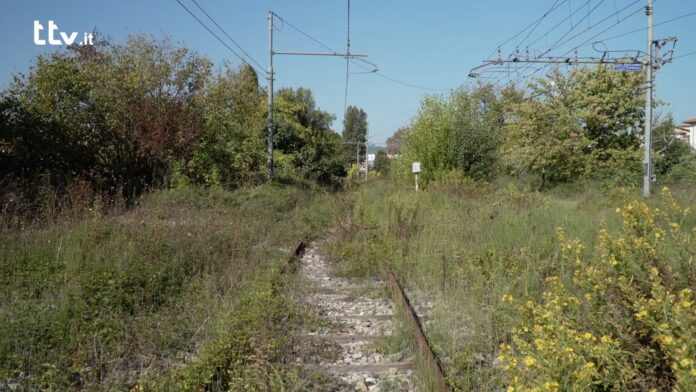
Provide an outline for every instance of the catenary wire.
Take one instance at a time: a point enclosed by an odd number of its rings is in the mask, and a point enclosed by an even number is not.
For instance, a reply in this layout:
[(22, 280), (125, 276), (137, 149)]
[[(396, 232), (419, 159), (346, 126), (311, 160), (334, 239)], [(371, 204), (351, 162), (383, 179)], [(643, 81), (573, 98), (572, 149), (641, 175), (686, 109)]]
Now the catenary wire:
[(259, 73), (264, 74), (265, 72), (260, 71), (246, 60), (245, 58), (234, 50), (199, 18), (179, 0), (176, 0), (179, 5), (183, 8), (195, 19), (212, 35), (224, 46), (232, 53), (241, 60), (241, 61), (249, 66)]
[(255, 64), (262, 69), (264, 69), (264, 67), (250, 55), (215, 21), (203, 7), (199, 4), (197, 0), (192, 0), (193, 2), (215, 25), (243, 54)]
[[(373, 73), (378, 76), (398, 84), (417, 89), (429, 91), (448, 91), (451, 89), (439, 88), (434, 88), (415, 84), (403, 81), (384, 74), (380, 71), (374, 71), (374, 69), (369, 73)], [(314, 42), (332, 53), (337, 53), (336, 51), (324, 43), (313, 37), (309, 34), (300, 29), (277, 14), (273, 15), (289, 26)], [(365, 60), (359, 58), (357, 59), (350, 59), (350, 62), (364, 69), (369, 70), (360, 62), (365, 62)]]

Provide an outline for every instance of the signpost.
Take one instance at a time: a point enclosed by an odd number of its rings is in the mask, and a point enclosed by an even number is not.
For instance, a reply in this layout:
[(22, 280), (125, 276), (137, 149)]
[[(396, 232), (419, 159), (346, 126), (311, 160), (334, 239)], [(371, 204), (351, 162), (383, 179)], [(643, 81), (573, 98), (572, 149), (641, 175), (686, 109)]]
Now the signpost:
[(640, 72), (642, 68), (641, 64), (616, 64), (615, 66), (615, 70), (618, 71), (639, 72)]
[(418, 161), (416, 161), (412, 163), (412, 171), (415, 177), (415, 187), (416, 193), (419, 189), (418, 179), (421, 171), (421, 163)]

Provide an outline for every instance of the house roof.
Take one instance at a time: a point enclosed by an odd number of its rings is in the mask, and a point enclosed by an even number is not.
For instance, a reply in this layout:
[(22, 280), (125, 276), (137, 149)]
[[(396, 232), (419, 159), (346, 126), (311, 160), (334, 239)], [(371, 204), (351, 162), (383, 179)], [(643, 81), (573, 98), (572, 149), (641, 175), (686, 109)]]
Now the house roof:
[(688, 119), (684, 121), (684, 123), (689, 124), (696, 124), (696, 118), (690, 118), (692, 119)]

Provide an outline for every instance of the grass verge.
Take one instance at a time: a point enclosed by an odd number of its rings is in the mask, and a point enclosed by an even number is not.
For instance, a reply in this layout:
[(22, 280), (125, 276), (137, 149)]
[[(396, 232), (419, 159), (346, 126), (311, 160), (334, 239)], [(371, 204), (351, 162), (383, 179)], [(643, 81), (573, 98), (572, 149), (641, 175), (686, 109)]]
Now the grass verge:
[(456, 390), (536, 390), (635, 390), (689, 390), (695, 387), (696, 321), (693, 316), (692, 293), (696, 288), (696, 245), (694, 229), (696, 215), (686, 207), (696, 205), (696, 198), (689, 186), (677, 186), (643, 203), (636, 191), (624, 189), (601, 192), (596, 187), (574, 185), (544, 193), (533, 192), (503, 181), (497, 184), (450, 188), (433, 185), (428, 191), (416, 193), (385, 182), (375, 182), (355, 193), (350, 223), (344, 226), (328, 249), (341, 271), (350, 276), (375, 275), (387, 264), (402, 276), (402, 282), (432, 299), (434, 306), (427, 335), (444, 364), (449, 381)]
[(21, 230), (3, 230), (0, 235), (0, 382), (5, 387), (50, 390), (83, 389), (89, 390), (140, 389), (219, 390), (281, 388), (285, 385), (302, 385), (304, 375), (282, 364), (285, 330), (298, 315), (281, 294), (288, 279), (279, 272), (299, 240), (314, 236), (331, 226), (340, 209), (340, 201), (335, 195), (278, 184), (231, 192), (214, 188), (154, 192), (141, 200), (136, 208), (116, 217), (87, 212), (87, 216), (43, 225), (20, 225)]

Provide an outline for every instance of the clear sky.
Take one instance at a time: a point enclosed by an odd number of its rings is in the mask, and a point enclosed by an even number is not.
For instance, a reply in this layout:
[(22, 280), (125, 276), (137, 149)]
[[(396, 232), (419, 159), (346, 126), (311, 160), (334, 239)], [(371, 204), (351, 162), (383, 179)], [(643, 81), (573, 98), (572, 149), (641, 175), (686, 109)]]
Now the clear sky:
[[(560, 55), (607, 29), (593, 41), (646, 27), (646, 16), (640, 9), (648, 0), (496, 0), (474, 1), (450, 0), (421, 1), (407, 0), (351, 0), (351, 30), (352, 52), (367, 54), (370, 61), (377, 64), (382, 74), (405, 83), (438, 90), (429, 90), (407, 86), (373, 74), (350, 75), (348, 102), (367, 111), (372, 141), (381, 142), (416, 114), (422, 94), (444, 93), (463, 84), (473, 83), (467, 74), (501, 44), (553, 8), (528, 36), (529, 29), (501, 48), (505, 57), (521, 40), (523, 53), (528, 45), (531, 55), (542, 53), (558, 41), (569, 40), (547, 54)], [(27, 71), (36, 55), (58, 49), (47, 46), (36, 46), (33, 41), (33, 22), (38, 19), (46, 28), (49, 20), (55, 21), (60, 31), (84, 33), (96, 28), (116, 41), (122, 41), (130, 34), (143, 32), (158, 37), (169, 35), (173, 41), (187, 45), (219, 64), (226, 59), (237, 65), (240, 61), (173, 0), (155, 0), (89, 1), (5, 0), (0, 19), (1, 48), (0, 65), (0, 85), (6, 86), (14, 73)], [(294, 25), (337, 51), (344, 51), (346, 46), (347, 0), (249, 0), (245, 1), (196, 0), (251, 56), (265, 67), (268, 63), (268, 41), (267, 12), (272, 10)], [(341, 58), (275, 56), (276, 87), (307, 87), (312, 89), (319, 107), (337, 115), (333, 128), (340, 132), (344, 104), (345, 60)], [(696, 117), (696, 55), (688, 55), (669, 64), (657, 73), (657, 97), (669, 103), (666, 110), (673, 113), (676, 121)], [(678, 36), (675, 57), (696, 51), (696, 14), (655, 27), (655, 38)], [(276, 22), (275, 45), (277, 51), (322, 51), (320, 47), (282, 22)], [(655, 23), (696, 12), (696, 0), (655, 0)], [(603, 42), (611, 50), (646, 49), (646, 31), (638, 32)], [(215, 29), (191, 0), (180, 0)], [(596, 54), (590, 44), (579, 51), (580, 56)], [(362, 70), (352, 65), (351, 71)]]

